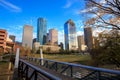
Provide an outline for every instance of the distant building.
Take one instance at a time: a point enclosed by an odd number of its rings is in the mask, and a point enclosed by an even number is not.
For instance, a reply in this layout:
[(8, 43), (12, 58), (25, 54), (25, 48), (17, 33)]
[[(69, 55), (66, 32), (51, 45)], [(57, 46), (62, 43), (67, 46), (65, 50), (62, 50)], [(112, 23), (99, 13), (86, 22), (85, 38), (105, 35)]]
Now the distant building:
[(37, 42), (37, 38), (35, 38), (31, 41), (33, 41), (32, 44), (32, 49), (34, 47), (34, 43)]
[(33, 46), (33, 47), (35, 50), (36, 52), (40, 47), (40, 43), (39, 42), (35, 42)]
[(28, 48), (32, 49), (32, 44), (33, 32), (33, 27), (29, 25), (24, 25), (23, 33), (22, 40), (22, 46)]
[(38, 18), (37, 27), (37, 42), (40, 42), (41, 45), (44, 45), (46, 43), (46, 39), (47, 29), (47, 23), (46, 19), (42, 18)]
[(58, 45), (58, 31), (55, 29), (50, 29), (49, 32), (49, 39), (51, 44), (54, 45)]
[(85, 45), (87, 45), (87, 46), (89, 50), (93, 48), (93, 41), (92, 32), (92, 28), (90, 27), (85, 27), (84, 29), (84, 33)]
[(53, 45), (44, 45), (42, 46), (43, 50), (43, 51), (47, 51), (54, 52), (59, 52), (60, 48), (59, 46)]
[(9, 37), (14, 43), (15, 41), (15, 36), (13, 35), (9, 35)]
[(78, 50), (83, 51), (86, 49), (85, 43), (84, 40), (84, 36), (82, 35), (83, 36), (79, 36), (77, 37), (78, 41)]
[(65, 41), (65, 49), (70, 50), (77, 50), (78, 46), (77, 41), (76, 29), (75, 24), (70, 18), (64, 25), (64, 29)]
[(22, 42), (20, 42), (16, 41), (15, 43), (20, 46), (22, 46)]
[(49, 43), (50, 42), (49, 37), (49, 33), (47, 33), (46, 39), (46, 43)]
[(60, 42), (59, 47), (63, 50), (64, 49), (63, 44), (64, 43)]
[(2, 29), (0, 29), (0, 48), (4, 50), (2, 51), (5, 52), (6, 46), (7, 35), (7, 31)]

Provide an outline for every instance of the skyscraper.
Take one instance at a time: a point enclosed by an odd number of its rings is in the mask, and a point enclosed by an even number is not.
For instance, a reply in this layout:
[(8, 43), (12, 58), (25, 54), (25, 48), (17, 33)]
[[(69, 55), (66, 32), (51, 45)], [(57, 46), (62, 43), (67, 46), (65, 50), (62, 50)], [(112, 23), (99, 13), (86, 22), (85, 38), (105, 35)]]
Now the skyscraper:
[(85, 27), (84, 29), (84, 33), (85, 45), (87, 45), (87, 46), (89, 50), (93, 48), (93, 41), (92, 32), (92, 28), (90, 27)]
[(33, 32), (33, 27), (29, 25), (24, 25), (23, 33), (22, 40), (22, 46), (25, 47), (32, 49), (32, 44)]
[(78, 47), (80, 51), (83, 50), (84, 40), (84, 38), (82, 34), (81, 36), (79, 36), (77, 37), (78, 41)]
[(42, 18), (38, 18), (37, 27), (37, 42), (40, 42), (41, 45), (44, 45), (46, 43), (46, 39), (47, 29), (47, 23), (46, 19)]
[(75, 23), (70, 19), (64, 24), (64, 28), (65, 42), (65, 49), (72, 50), (76, 50), (78, 47), (77, 41), (76, 30)]
[(50, 29), (49, 32), (49, 37), (50, 43), (54, 45), (58, 45), (58, 31), (55, 29)]

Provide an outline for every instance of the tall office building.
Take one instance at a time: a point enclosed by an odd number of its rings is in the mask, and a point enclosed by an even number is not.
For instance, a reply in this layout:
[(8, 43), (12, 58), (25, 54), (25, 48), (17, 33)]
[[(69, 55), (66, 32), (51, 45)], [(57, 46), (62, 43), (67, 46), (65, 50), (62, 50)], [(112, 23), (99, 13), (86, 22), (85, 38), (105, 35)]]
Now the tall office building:
[(58, 45), (58, 31), (55, 29), (50, 29), (49, 32), (49, 39), (51, 44), (54, 45)]
[(89, 50), (93, 48), (93, 41), (92, 32), (92, 28), (90, 27), (85, 27), (84, 29), (84, 33), (85, 45), (87, 45), (87, 46)]
[(15, 41), (15, 36), (13, 35), (9, 35), (9, 37), (14, 43)]
[(49, 43), (50, 42), (49, 37), (49, 33), (47, 33), (46, 38), (46, 43)]
[(22, 46), (25, 47), (32, 49), (32, 45), (33, 33), (33, 27), (29, 25), (24, 25), (23, 33), (22, 40)]
[(76, 50), (78, 47), (77, 41), (76, 30), (75, 23), (70, 19), (64, 24), (64, 28), (65, 42), (65, 49), (72, 50)]
[(78, 42), (78, 49), (81, 51), (85, 49), (85, 47), (84, 36), (82, 34), (81, 36), (77, 36)]
[(44, 45), (46, 43), (46, 39), (47, 29), (47, 23), (46, 19), (42, 18), (38, 18), (37, 27), (37, 42), (40, 42), (41, 45)]

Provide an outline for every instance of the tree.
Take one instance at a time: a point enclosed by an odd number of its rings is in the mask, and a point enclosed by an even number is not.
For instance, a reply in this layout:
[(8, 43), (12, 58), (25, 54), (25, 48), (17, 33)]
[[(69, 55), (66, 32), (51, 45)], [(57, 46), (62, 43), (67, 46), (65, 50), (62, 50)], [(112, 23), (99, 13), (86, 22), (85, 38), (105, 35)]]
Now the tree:
[(86, 10), (87, 14), (91, 14), (90, 15), (94, 14), (94, 16), (93, 16), (87, 20), (86, 20), (85, 24), (86, 26), (99, 27), (110, 28), (112, 27), (114, 29), (120, 30), (120, 0), (86, 0), (86, 5), (87, 9)]
[(91, 52), (92, 59), (93, 59), (96, 66), (98, 66), (100, 64), (114, 64), (118, 67), (120, 67), (120, 35), (118, 31), (117, 30), (113, 30), (108, 34), (110, 35), (105, 38), (107, 39), (102, 40), (101, 43), (102, 45), (97, 48), (94, 48)]

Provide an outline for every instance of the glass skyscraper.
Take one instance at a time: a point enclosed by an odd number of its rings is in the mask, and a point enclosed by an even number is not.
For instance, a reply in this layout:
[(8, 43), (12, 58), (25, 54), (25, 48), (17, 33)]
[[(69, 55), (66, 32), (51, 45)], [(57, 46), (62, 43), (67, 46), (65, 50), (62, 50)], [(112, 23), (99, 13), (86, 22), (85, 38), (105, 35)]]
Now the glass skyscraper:
[(65, 41), (65, 49), (70, 50), (77, 50), (78, 46), (77, 41), (76, 29), (75, 24), (70, 18), (64, 25), (64, 29)]
[(37, 42), (40, 42), (40, 45), (44, 45), (46, 43), (46, 39), (47, 29), (47, 22), (45, 18), (38, 18), (37, 27)]

